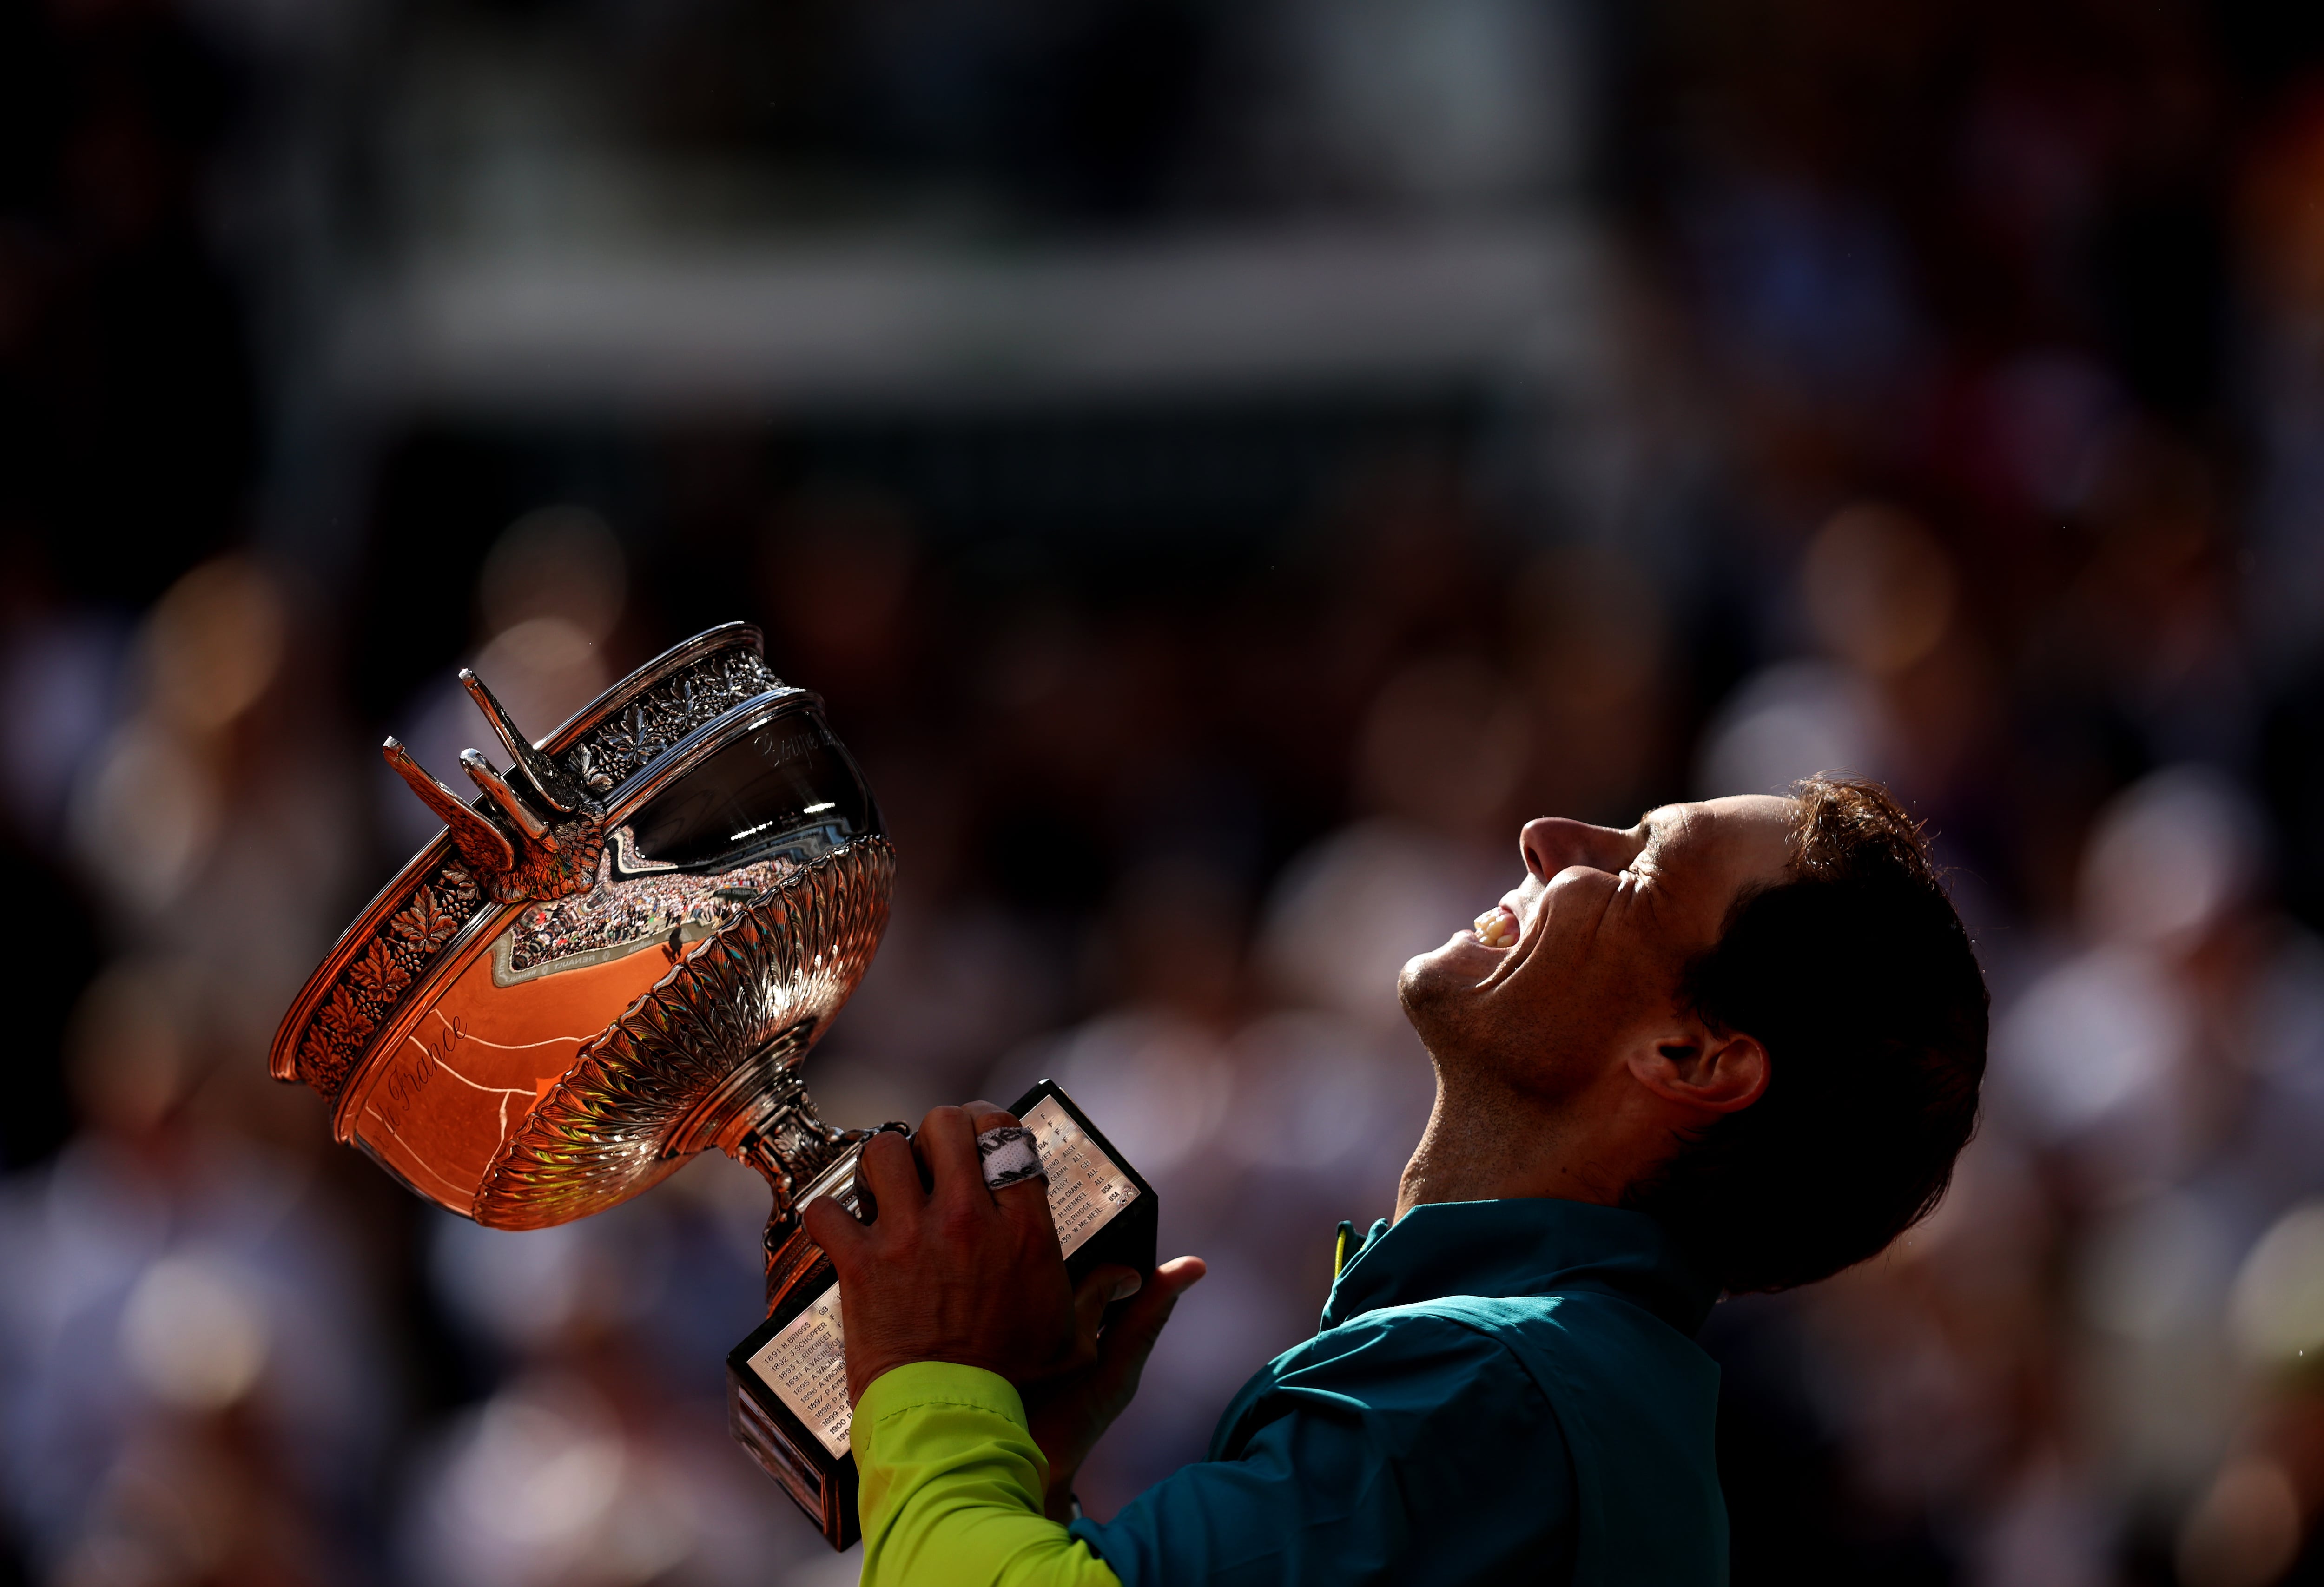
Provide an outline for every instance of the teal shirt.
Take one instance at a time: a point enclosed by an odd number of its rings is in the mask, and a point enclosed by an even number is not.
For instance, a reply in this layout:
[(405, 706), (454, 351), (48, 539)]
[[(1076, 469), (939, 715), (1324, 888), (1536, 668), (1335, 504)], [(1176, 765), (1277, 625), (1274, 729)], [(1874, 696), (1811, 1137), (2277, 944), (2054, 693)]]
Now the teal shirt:
[(1317, 1335), (1262, 1368), (1226, 1408), (1206, 1461), (1187, 1466), (1129, 1503), (1111, 1523), (1075, 1522), (1070, 1530), (1129, 1587), (1270, 1587), (1537, 1582), (1590, 1587), (1706, 1587), (1727, 1582), (1727, 1519), (1713, 1455), (1718, 1369), (1692, 1341), (1716, 1296), (1654, 1221), (1638, 1213), (1566, 1201), (1527, 1198), (1417, 1206), (1393, 1226), (1379, 1223), (1335, 1281)]

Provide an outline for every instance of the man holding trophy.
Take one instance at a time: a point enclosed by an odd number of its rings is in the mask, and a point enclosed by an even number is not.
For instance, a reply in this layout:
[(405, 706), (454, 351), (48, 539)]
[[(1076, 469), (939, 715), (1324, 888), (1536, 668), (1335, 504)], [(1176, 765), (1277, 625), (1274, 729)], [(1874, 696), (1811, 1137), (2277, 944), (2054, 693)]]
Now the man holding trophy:
[(1028, 1181), (988, 1190), (977, 1142), (1014, 1121), (984, 1103), (931, 1112), (915, 1140), (874, 1140), (862, 1157), (880, 1216), (865, 1226), (827, 1200), (807, 1209), (807, 1230), (831, 1255), (843, 1293), (868, 1587), (1145, 1587), (1148, 1584), (1501, 1582), (1709, 1583), (1726, 1580), (1727, 1529), (1712, 1448), (1717, 1370), (1691, 1340), (1719, 1294), (1806, 1284), (1873, 1254), (1934, 1204), (1974, 1124), (1988, 1020), (1983, 978), (1910, 819), (1877, 787), (1817, 779), (1791, 798), (1738, 798), (1656, 809), (1627, 832), (1546, 818), (1521, 830), (1526, 881), (1470, 929), (1404, 967), (1399, 993), (1434, 1066), (1438, 1092), (1395, 1209), (1342, 1264), (1316, 1336), (1263, 1367), (1226, 1410), (1211, 1452), (1098, 1525), (1077, 1518), (1071, 1478), (1100, 1432), (1124, 1406), (1170, 1308), (1203, 1270), (1193, 1258), (1161, 1265), (1102, 1333), (1098, 1319), (1140, 1276), (1107, 1267), (1070, 1286), (1043, 1195)]
[(799, 1070), (878, 951), (897, 861), (876, 800), (811, 694), (772, 675), (754, 629), (734, 623), (674, 646), (540, 741), (524, 734), (478, 678), (461, 676), (507, 766), (472, 748), (460, 758), (476, 794), (458, 795), (391, 739), (386, 761), (446, 826), (359, 913), (286, 1012), (269, 1064), (329, 1103), (332, 1131), (436, 1205), (497, 1229), (540, 1229), (617, 1205), (713, 1148), (752, 1164), (770, 1185), (766, 1318), (727, 1358), (733, 1434), (838, 1549), (862, 1536), (872, 1587), (1190, 1587), (1195, 1583), (1715, 1582), (1725, 1580), (1726, 1524), (1712, 1448), (1717, 1370), (1692, 1340), (1719, 1295), (1806, 1284), (1876, 1253), (1934, 1204), (1974, 1124), (1988, 1019), (1983, 978), (1912, 821), (1877, 787), (1815, 779), (1787, 798), (1736, 798), (1656, 809), (1628, 831), (1542, 818), (1519, 833), (1524, 881), (1467, 930), (1404, 966), (1399, 992), (1436, 1072), (1436, 1094), (1393, 1210), (1359, 1245), (1347, 1226), (1319, 1333), (1260, 1369), (1226, 1409), (1211, 1452), (1098, 1525), (1078, 1516), (1073, 1476), (1130, 1396), (1159, 1330), (1203, 1264), (1155, 1261), (1156, 1195), (1066, 1096), (1045, 1080), (1012, 1105), (936, 1109), (918, 1128), (835, 1129), (816, 1114)]

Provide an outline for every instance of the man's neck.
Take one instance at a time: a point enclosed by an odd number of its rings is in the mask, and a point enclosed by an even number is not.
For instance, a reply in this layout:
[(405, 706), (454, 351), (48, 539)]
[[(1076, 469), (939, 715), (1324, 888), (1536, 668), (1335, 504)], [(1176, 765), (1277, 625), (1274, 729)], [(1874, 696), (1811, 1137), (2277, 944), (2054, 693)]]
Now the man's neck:
[(1618, 1204), (1628, 1176), (1606, 1171), (1590, 1133), (1575, 1129), (1575, 1110), (1475, 1075), (1449, 1075), (1439, 1067), (1435, 1099), (1424, 1135), (1401, 1176), (1396, 1219), (1424, 1204), (1534, 1196), (1611, 1204)]

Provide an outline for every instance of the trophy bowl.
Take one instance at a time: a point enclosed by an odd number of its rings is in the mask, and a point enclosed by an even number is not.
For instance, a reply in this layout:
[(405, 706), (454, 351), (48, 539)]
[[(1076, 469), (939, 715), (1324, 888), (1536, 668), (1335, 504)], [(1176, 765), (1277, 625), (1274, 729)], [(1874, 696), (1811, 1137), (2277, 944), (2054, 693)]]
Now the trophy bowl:
[(764, 664), (757, 630), (735, 623), (691, 638), (626, 678), (536, 746), (517, 729), (481, 680), (461, 674), (512, 766), (504, 773), (473, 749), (461, 758), (479, 793), (463, 801), (389, 739), (385, 758), (448, 826), (371, 900), (294, 1000), (270, 1053), (275, 1077), (305, 1081), (332, 1103), (335, 1139), (358, 1146), (419, 1195), (495, 1229), (542, 1228), (608, 1208), (655, 1184), (693, 1153), (716, 1146), (761, 1169), (784, 1222), (799, 1186), (840, 1156), (848, 1138), (817, 1120), (799, 1078), (800, 1063), (861, 979), (886, 925), (893, 863), (876, 803), (812, 693), (784, 685)]
[(858, 1131), (836, 1130), (816, 1118), (799, 1066), (869, 966), (886, 924), (894, 864), (876, 802), (812, 693), (783, 684), (764, 663), (759, 631), (735, 623), (696, 635), (633, 672), (537, 744), (517, 728), (481, 679), (460, 675), (510, 764), (505, 772), (473, 749), (461, 757), (477, 793), (463, 800), (389, 739), (384, 756), (447, 828), (403, 866), (346, 931), (292, 1003), (271, 1047), (272, 1073), (309, 1084), (331, 1104), (334, 1138), (360, 1148), (418, 1195), (494, 1229), (540, 1229), (607, 1209), (653, 1186), (695, 1153), (716, 1147), (758, 1168), (774, 1193), (767, 1238), (770, 1304), (816, 1256), (797, 1228), (807, 1190), (847, 1195)]
[[(868, 1131), (825, 1125), (805, 1093), (800, 1066), (868, 968), (887, 924), (894, 862), (876, 801), (812, 693), (782, 683), (764, 663), (758, 630), (735, 623), (702, 632), (634, 671), (542, 741), (529, 740), (472, 672), (460, 675), (510, 764), (505, 771), (473, 748), (460, 758), (478, 792), (464, 800), (388, 739), (386, 761), (447, 826), (366, 906), (296, 997), (272, 1045), (272, 1075), (312, 1085), (331, 1105), (335, 1139), (360, 1148), (420, 1197), (494, 1229), (537, 1230), (605, 1210), (653, 1186), (694, 1154), (715, 1147), (760, 1170), (773, 1194), (766, 1236), (767, 1318), (728, 1358), (729, 1428), (840, 1548), (858, 1532), (837, 1287), (829, 1263), (801, 1229), (798, 1208), (825, 1194), (855, 1210), (854, 1165)], [(1035, 1132), (1070, 1273), (1114, 1260), (1153, 1267), (1154, 1192), (1047, 1081), (1015, 1109)]]

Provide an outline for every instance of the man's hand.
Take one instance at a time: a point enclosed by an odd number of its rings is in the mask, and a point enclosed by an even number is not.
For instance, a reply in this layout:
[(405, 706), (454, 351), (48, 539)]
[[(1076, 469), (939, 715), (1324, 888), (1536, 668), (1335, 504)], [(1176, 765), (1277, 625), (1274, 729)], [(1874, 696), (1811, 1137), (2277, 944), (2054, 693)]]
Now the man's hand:
[[(1095, 1443), (1133, 1398), (1144, 1365), (1179, 1297), (1205, 1274), (1205, 1263), (1189, 1255), (1163, 1263), (1141, 1289), (1137, 1273), (1124, 1266), (1096, 1269), (1083, 1282), (1075, 1295), (1076, 1356), (1087, 1363), (1020, 1387), (1031, 1431), (1049, 1465), (1050, 1477), (1045, 1509), (1053, 1520), (1069, 1519), (1074, 1478)], [(1109, 1302), (1134, 1294), (1137, 1297), (1100, 1333), (1100, 1324)]]
[(806, 1231), (832, 1259), (841, 1285), (848, 1388), (853, 1402), (884, 1371), (913, 1361), (941, 1361), (983, 1368), (1019, 1384), (1088, 1365), (1097, 1357), (1094, 1329), (1077, 1328), (1074, 1300), (1041, 1180), (1025, 1180), (995, 1192), (986, 1187), (975, 1143), (977, 1131), (1017, 1121), (986, 1103), (974, 1110), (946, 1106), (930, 1111), (911, 1144), (890, 1132), (865, 1143), (858, 1172), (878, 1202), (877, 1222), (863, 1225), (831, 1198), (819, 1198), (804, 1211)]

